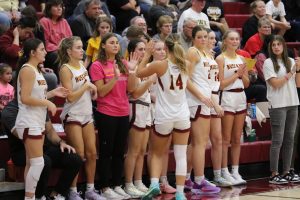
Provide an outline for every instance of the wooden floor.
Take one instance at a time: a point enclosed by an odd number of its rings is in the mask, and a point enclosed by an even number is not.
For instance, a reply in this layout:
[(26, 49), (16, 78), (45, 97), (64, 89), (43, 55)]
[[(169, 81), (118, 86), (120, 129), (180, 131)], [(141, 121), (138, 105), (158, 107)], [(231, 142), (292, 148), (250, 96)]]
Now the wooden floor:
[[(193, 195), (189, 192), (186, 193), (188, 200), (219, 200), (223, 199), (232, 200), (285, 200), (300, 199), (300, 184), (292, 184), (277, 186), (279, 185), (272, 185), (268, 183), (268, 179), (264, 178), (265, 179), (260, 179), (252, 180), (248, 181), (247, 185), (243, 186), (237, 186), (230, 188), (223, 188), (220, 194), (214, 195), (207, 195), (209, 196), (201, 195)], [(0, 200), (22, 200), (23, 198), (22, 196), (24, 191), (19, 191), (15, 192), (0, 192)], [(154, 200), (171, 200), (175, 199), (173, 194), (163, 194), (159, 196)], [(5, 186), (0, 184), (0, 188)]]

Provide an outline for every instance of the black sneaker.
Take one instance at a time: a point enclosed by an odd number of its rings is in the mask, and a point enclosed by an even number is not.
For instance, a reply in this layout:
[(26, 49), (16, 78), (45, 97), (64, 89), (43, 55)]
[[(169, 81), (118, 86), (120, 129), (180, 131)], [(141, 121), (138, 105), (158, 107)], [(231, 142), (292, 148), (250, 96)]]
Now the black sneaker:
[(297, 177), (299, 177), (299, 173), (298, 175), (293, 168), (291, 169), (290, 169), (289, 173)]
[(292, 183), (295, 183), (300, 182), (300, 177), (298, 175), (290, 173), (289, 171), (288, 173), (283, 176), (283, 178)]
[(278, 185), (283, 184), (288, 184), (288, 180), (287, 180), (278, 174), (269, 178), (269, 183), (274, 184), (280, 184)]

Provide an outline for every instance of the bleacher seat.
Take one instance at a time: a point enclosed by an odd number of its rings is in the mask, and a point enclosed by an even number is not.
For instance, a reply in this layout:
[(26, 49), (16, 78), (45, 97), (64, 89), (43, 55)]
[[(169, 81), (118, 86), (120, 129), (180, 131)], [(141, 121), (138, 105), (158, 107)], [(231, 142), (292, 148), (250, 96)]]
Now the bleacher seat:
[(227, 14), (249, 14), (250, 12), (249, 4), (248, 4), (244, 2), (223, 2), (224, 13)]
[(244, 24), (251, 15), (249, 14), (225, 14), (225, 18), (228, 24), (229, 28), (242, 28)]

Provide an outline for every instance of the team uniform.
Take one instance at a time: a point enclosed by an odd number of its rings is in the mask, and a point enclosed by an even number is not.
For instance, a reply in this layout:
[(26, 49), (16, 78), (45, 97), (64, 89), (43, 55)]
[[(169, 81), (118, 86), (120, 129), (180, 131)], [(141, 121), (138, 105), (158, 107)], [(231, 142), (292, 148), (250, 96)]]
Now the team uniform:
[[(22, 93), (20, 85), (19, 76), (17, 82), (17, 88), (18, 92), (17, 94), (19, 110), (16, 121), (15, 126), (19, 139), (25, 140), (27, 138), (42, 138), (43, 133), (45, 129), (45, 125), (47, 112), (47, 106), (32, 106), (26, 105), (22, 103), (20, 94)], [(35, 74), (35, 79), (33, 87), (31, 92), (31, 96), (38, 99), (47, 99), (47, 84), (45, 79), (41, 72), (40, 72), (34, 67), (28, 64), (23, 64), (22, 68), (26, 66), (30, 67), (34, 70)]]
[[(198, 62), (195, 66), (194, 71), (191, 77), (192, 82), (193, 82), (199, 91), (205, 96), (210, 98), (211, 96), (211, 89), (209, 81), (210, 69), (209, 60), (207, 56), (194, 47), (190, 48), (195, 48), (200, 58)], [(189, 92), (187, 90), (188, 106), (189, 104), (190, 113), (190, 117), (192, 121), (196, 121), (198, 117), (210, 118), (210, 108)]]
[[(246, 112), (247, 105), (245, 92), (244, 91), (244, 85), (242, 79), (239, 78), (225, 88), (223, 90), (220, 95), (221, 103), (222, 108), (223, 108), (225, 113), (232, 114), (240, 114)], [(224, 58), (224, 79), (225, 79), (235, 74), (238, 69), (239, 66), (244, 65), (243, 59), (239, 56), (237, 54), (236, 58), (232, 59), (227, 57), (223, 54)]]
[[(75, 124), (79, 125), (83, 127), (88, 124), (93, 122), (91, 96), (90, 91), (86, 90), (83, 94), (78, 100), (71, 103), (66, 101), (64, 105), (63, 110), (60, 116), (61, 119), (64, 125), (69, 124)], [(87, 71), (81, 62), (80, 68), (79, 69), (67, 64), (63, 64), (71, 71), (72, 75), (72, 91), (75, 91), (82, 87), (86, 82), (90, 82), (90, 79)]]
[[(135, 127), (137, 129), (141, 130), (150, 129), (151, 127), (152, 120), (151, 119), (151, 106), (150, 108), (151, 102), (150, 93), (148, 89), (142, 96), (137, 99), (133, 99), (131, 96), (129, 97), (130, 109), (130, 116), (129, 114), (130, 123), (131, 127)], [(140, 84), (143, 84), (143, 81), (140, 81)]]
[(188, 75), (181, 72), (179, 68), (169, 60), (167, 60), (168, 64), (168, 68), (166, 72), (162, 76), (158, 78), (156, 85), (156, 97), (155, 110), (154, 127), (155, 133), (160, 135), (165, 136), (169, 135), (173, 130), (177, 132), (187, 132), (190, 128), (190, 122), (189, 118), (190, 114), (187, 103), (185, 90), (187, 85)]
[[(219, 90), (220, 86), (219, 75), (219, 68), (217, 62), (211, 57), (212, 58), (208, 58), (209, 62), (210, 69), (209, 72), (209, 83), (211, 88), (212, 94), (212, 99), (219, 99)], [(212, 108), (210, 109), (211, 117), (218, 117), (216, 112), (214, 108)]]

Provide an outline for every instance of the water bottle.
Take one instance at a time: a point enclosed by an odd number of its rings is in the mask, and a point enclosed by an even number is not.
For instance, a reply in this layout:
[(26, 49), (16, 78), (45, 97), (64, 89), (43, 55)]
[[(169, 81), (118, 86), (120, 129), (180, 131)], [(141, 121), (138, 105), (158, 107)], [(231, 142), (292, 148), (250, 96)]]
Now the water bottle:
[(249, 142), (253, 142), (256, 141), (256, 130), (254, 129), (252, 129), (249, 136), (248, 135), (248, 140)]
[(255, 103), (251, 103), (250, 109), (251, 107), (250, 111), (251, 109), (251, 117), (252, 119), (256, 119), (256, 104)]

